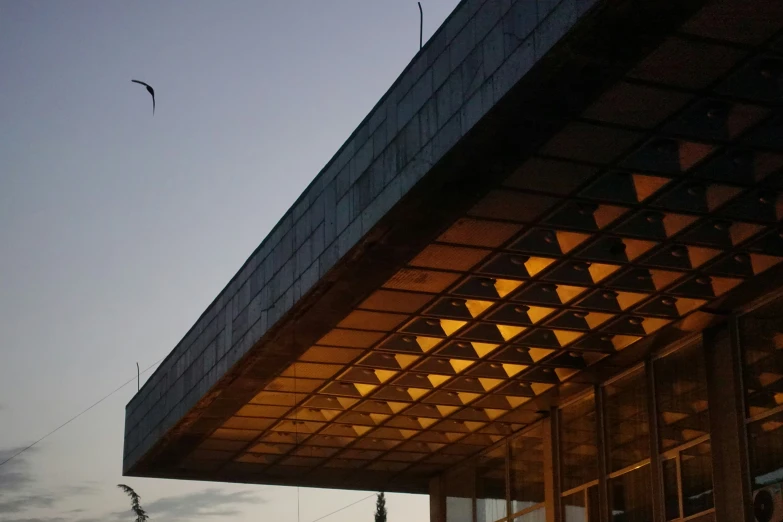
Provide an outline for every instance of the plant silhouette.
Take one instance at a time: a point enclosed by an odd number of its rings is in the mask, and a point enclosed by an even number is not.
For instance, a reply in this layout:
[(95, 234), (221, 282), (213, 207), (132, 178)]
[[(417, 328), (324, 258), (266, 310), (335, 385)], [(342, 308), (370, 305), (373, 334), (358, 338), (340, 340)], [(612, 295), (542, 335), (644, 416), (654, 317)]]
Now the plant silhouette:
[(377, 496), (375, 518), (375, 522), (386, 522), (387, 518), (387, 512), (385, 504), (385, 496), (383, 492), (379, 492)]
[(136, 516), (136, 522), (146, 522), (149, 518), (145, 511), (140, 504), (140, 496), (130, 487), (126, 485), (122, 484), (118, 484), (117, 487), (123, 490), (131, 499), (131, 508)]

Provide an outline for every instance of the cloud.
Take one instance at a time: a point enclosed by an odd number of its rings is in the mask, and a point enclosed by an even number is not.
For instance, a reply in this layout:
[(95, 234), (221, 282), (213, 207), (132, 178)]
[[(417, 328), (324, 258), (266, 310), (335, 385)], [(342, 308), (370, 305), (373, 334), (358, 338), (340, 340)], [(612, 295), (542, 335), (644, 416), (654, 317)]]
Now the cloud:
[[(147, 503), (142, 498), (141, 505), (150, 516), (156, 520), (165, 520), (169, 522), (179, 522), (190, 521), (200, 518), (216, 516), (228, 517), (237, 515), (242, 512), (239, 507), (245, 505), (257, 505), (266, 501), (258, 496), (259, 491), (249, 490), (234, 492), (229, 492), (216, 488), (209, 488), (201, 491), (176, 496), (166, 497)], [(127, 521), (129, 510), (112, 514)]]
[[(89, 494), (98, 490), (94, 486), (88, 485), (76, 485), (63, 487), (53, 491), (35, 487), (33, 476), (29, 468), (28, 459), (37, 452), (38, 448), (31, 448), (5, 463), (0, 469), (0, 516), (9, 515), (24, 517), (28, 511), (33, 509), (50, 508), (64, 498)], [(52, 518), (22, 518), (12, 519), (7, 522), (59, 522), (59, 517)], [(0, 463), (5, 461), (18, 453), (22, 447), (0, 450)], [(2, 517), (5, 522), (6, 518)]]
[(45, 508), (52, 507), (58, 499), (52, 495), (46, 494), (35, 494), (31, 495), (18, 495), (7, 499), (0, 497), (0, 514), (15, 513), (22, 513), (28, 509), (39, 508)]
[(65, 522), (67, 519), (59, 517), (45, 518), (47, 517), (41, 518), (36, 517), (32, 518), (16, 518), (4, 519), (3, 522)]
[[(98, 518), (82, 509), (76, 509), (64, 513), (56, 509), (61, 501), (78, 496), (95, 494), (101, 491), (98, 483), (88, 482), (51, 489), (36, 487), (36, 482), (29, 465), (29, 460), (40, 449), (32, 448), (0, 467), (0, 519), (4, 522), (103, 522), (107, 520), (127, 521), (133, 519), (128, 509)], [(210, 517), (230, 517), (242, 513), (242, 507), (265, 503), (258, 489), (252, 490), (230, 491), (218, 488), (207, 488), (196, 492), (160, 498), (146, 503), (143, 497), (141, 503), (152, 519), (170, 522), (190, 522)], [(0, 449), (0, 463), (16, 453), (22, 448), (10, 448), (4, 450)], [(127, 502), (118, 495), (118, 502)], [(50, 516), (40, 515), (49, 512)], [(143, 491), (138, 492), (144, 497)]]
[[(32, 508), (50, 507), (56, 501), (51, 495), (44, 493), (31, 491), (32, 477), (29, 470), (27, 459), (30, 453), (22, 453), (11, 460), (5, 461), (18, 453), (22, 448), (11, 448), (4, 450), (0, 450), (0, 462), (6, 462), (0, 469), (0, 514), (20, 514)], [(36, 450), (28, 450), (32, 453)]]
[(74, 496), (85, 495), (97, 493), (101, 490), (97, 486), (91, 485), (87, 483), (83, 483), (85, 484), (66, 486), (59, 489), (63, 495)]
[[(10, 492), (18, 492), (27, 489), (32, 481), (29, 471), (26, 459), (29, 455), (24, 453), (17, 456), (11, 460), (6, 461), (16, 454), (23, 448), (19, 447), (0, 450), (0, 462), (6, 462), (0, 469), (0, 502)], [(30, 452), (36, 451), (31, 448)]]
[(66, 522), (67, 519), (59, 517), (35, 517), (31, 518), (22, 518), (8, 519), (4, 519), (4, 522)]

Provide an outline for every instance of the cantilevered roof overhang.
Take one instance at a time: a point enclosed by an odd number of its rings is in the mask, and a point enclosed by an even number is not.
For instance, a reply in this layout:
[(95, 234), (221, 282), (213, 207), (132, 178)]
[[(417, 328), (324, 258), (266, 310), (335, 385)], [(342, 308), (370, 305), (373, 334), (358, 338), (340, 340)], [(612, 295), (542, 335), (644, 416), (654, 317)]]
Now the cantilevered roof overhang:
[(428, 478), (537, 420), (562, 399), (641, 359), (653, 345), (695, 332), (783, 281), (783, 114), (783, 3), (776, 0), (670, 1), (463, 1), (367, 118), (127, 407), (124, 472), (128, 475), (426, 493)]

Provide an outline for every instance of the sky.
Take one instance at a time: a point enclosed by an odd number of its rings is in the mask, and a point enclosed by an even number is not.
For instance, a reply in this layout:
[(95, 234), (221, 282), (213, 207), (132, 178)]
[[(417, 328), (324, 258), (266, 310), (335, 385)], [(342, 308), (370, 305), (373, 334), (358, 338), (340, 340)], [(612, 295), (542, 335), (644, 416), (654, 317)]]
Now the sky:
[[(0, 462), (77, 414), (127, 380), (169, 352), (399, 75), (418, 50), (419, 24), (417, 2), (396, 0), (254, 0), (208, 1), (0, 0)], [(126, 478), (121, 476), (124, 408), (136, 389), (132, 384), (0, 469), (0, 522), (36, 522), (132, 520), (128, 499), (115, 485), (124, 482), (136, 489), (153, 521), (297, 521), (297, 488)], [(300, 489), (300, 522), (308, 522), (364, 497), (369, 493)], [(389, 522), (428, 521), (428, 502), (425, 496), (388, 495)], [(459, 2), (454, 0), (423, 0), (425, 41)], [(372, 520), (374, 501), (365, 500), (325, 520), (352, 522)], [(130, 79), (144, 80), (156, 89), (157, 108), (153, 117), (150, 95)]]

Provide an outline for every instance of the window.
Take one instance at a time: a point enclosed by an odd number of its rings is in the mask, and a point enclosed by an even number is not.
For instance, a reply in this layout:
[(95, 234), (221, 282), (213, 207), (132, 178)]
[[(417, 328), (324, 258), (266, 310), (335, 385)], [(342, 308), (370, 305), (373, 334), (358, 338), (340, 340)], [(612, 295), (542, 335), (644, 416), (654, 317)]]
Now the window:
[(606, 409), (605, 414), (607, 433), (607, 443), (609, 447), (609, 471), (614, 472), (633, 466), (648, 458), (650, 449), (649, 436), (649, 427), (647, 409), (647, 386), (643, 369), (639, 369), (631, 374), (604, 387)]
[(680, 517), (680, 502), (679, 497), (677, 460), (675, 457), (662, 461), (662, 475), (664, 494), (665, 517), (667, 521), (676, 519)]
[(598, 486), (597, 484), (572, 493), (564, 495), (562, 500), (563, 514), (562, 519), (566, 522), (599, 522), (600, 518), (599, 497)]
[(604, 387), (606, 436), (609, 453), (609, 504), (612, 520), (616, 522), (650, 522), (652, 518), (652, 505), (651, 482), (649, 462), (650, 438), (647, 402), (647, 385), (644, 371), (641, 368)]
[(751, 419), (779, 410), (783, 404), (783, 300), (762, 308), (743, 317), (740, 321), (740, 342), (743, 352), (743, 360), (747, 415)]
[(587, 518), (587, 503), (584, 490), (582, 490), (563, 497), (562, 501), (563, 511), (563, 520), (566, 522), (586, 522)]
[(476, 473), (476, 516), (477, 522), (494, 522), (505, 518), (507, 514), (506, 491), (506, 446), (502, 446), (478, 458)]
[(447, 522), (473, 522), (473, 500), (475, 487), (474, 486), (474, 470), (471, 468), (461, 468), (447, 475), (445, 481), (446, 507), (446, 518)]
[(546, 511), (544, 507), (540, 507), (534, 510), (526, 512), (518, 517), (514, 518), (514, 522), (546, 522)]
[(545, 499), (544, 484), (544, 467), (542, 430), (540, 423), (512, 441), (510, 445), (510, 478), (511, 508), (512, 514), (520, 514), (514, 521), (525, 522), (534, 522), (544, 515), (543, 503)]
[(777, 482), (783, 482), (783, 301), (778, 301), (740, 318), (740, 344), (743, 356), (744, 379), (748, 428), (748, 441), (753, 489)]
[(711, 447), (708, 441), (683, 450), (679, 453), (680, 461), (680, 470), (682, 489), (683, 517), (688, 517), (710, 509), (714, 506), (712, 487), (712, 466)]
[(766, 485), (783, 482), (783, 412), (750, 423), (748, 428), (751, 471), (754, 490)]
[(709, 420), (706, 372), (701, 344), (694, 344), (654, 361), (655, 388), (657, 409), (660, 451), (664, 451), (681, 445), (697, 438), (709, 435)]
[(595, 397), (591, 394), (590, 396), (564, 407), (560, 411), (560, 439), (561, 482), (563, 518), (564, 522), (597, 522), (599, 518), (598, 489), (597, 485), (599, 476), (597, 436), (597, 424), (595, 404)]
[(562, 471), (562, 490), (565, 492), (598, 480), (598, 466), (597, 427), (594, 395), (590, 395), (589, 397), (562, 408), (560, 412), (560, 436)]
[(654, 361), (654, 373), (658, 429), (658, 445), (664, 459), (661, 463), (664, 486), (664, 500), (666, 520), (676, 520), (709, 510), (713, 507), (711, 446), (709, 440), (709, 412), (705, 365), (702, 344), (693, 344)]
[(609, 489), (610, 505), (612, 521), (617, 522), (652, 522), (652, 500), (650, 470), (648, 463), (642, 466), (609, 479)]

